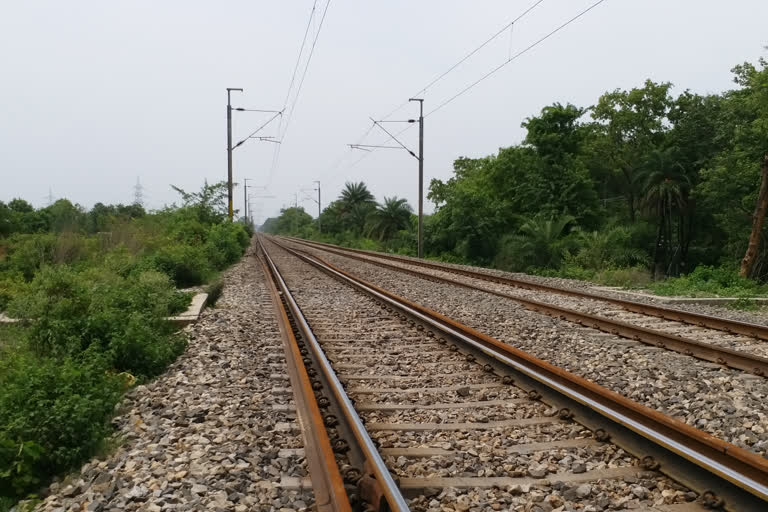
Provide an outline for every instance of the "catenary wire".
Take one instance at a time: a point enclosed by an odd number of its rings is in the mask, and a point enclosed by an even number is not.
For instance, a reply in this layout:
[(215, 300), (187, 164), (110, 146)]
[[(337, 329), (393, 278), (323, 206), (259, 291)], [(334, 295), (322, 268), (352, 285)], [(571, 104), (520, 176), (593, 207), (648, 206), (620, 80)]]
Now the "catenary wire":
[[(286, 135), (301, 91), (318, 41), (331, 0), (328, 0), (326, 4), (311, 46), (305, 67), (300, 80), (290, 109), (286, 121), (283, 131), (280, 137), (281, 142), (284, 141)], [(272, 178), (279, 162), (282, 144), (276, 146), (277, 150), (273, 159), (273, 163), (268, 176), (267, 186), (271, 185)]]
[[(436, 77), (410, 97), (416, 97), (422, 94), (473, 56), (482, 49), (501, 35), (509, 28), (519, 21), (541, 4), (545, 0), (537, 0), (515, 18), (506, 24), (489, 38), (468, 53), (444, 72)], [(405, 101), (380, 119), (385, 120), (387, 119), (411, 102)], [(345, 152), (329, 169), (323, 176), (335, 170), (345, 158), (347, 153)], [(363, 142), (370, 133), (374, 125), (373, 124), (355, 144), (359, 144)], [(396, 136), (408, 130), (412, 127), (410, 125), (403, 130), (397, 133)], [(359, 158), (353, 165), (355, 165), (363, 158)]]
[[(431, 81), (410, 97), (417, 97), (425, 92), (431, 87), (442, 79), (478, 52), (505, 32), (509, 28), (524, 17), (545, 0), (538, 0), (531, 5), (523, 12), (514, 19), (508, 23), (480, 45), (467, 54), (461, 59)], [(407, 105), (409, 102), (405, 101), (381, 119), (386, 119)]]
[(489, 72), (454, 95), (445, 100), (425, 115), (426, 117), (438, 111), (459, 97), (467, 92), (486, 79), (494, 74), (507, 65), (537, 46), (587, 13), (607, 0), (599, 0), (587, 8), (565, 22), (544, 36), (517, 53)]
[[(282, 111), (286, 110), (301, 61), (309, 32), (316, 10), (317, 0), (314, 0), (307, 23), (300, 48), (289, 85), (286, 94), (283, 105)], [(271, 169), (274, 167), (281, 144), (277, 144), (273, 151), (272, 165)], [(280, 135), (282, 131), (283, 118), (281, 117), (278, 123), (277, 131)], [(271, 182), (271, 174), (272, 170), (270, 170), (270, 175), (269, 179)]]

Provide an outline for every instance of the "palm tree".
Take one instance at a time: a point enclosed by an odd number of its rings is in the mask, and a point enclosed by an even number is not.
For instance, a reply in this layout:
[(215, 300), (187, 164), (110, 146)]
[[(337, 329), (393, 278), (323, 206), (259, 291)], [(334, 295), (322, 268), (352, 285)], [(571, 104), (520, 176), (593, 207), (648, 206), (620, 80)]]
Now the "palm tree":
[(517, 271), (526, 271), (532, 268), (558, 268), (567, 252), (573, 247), (573, 237), (569, 236), (571, 230), (570, 225), (574, 222), (575, 218), (569, 215), (547, 218), (540, 215), (531, 218), (521, 217), (521, 224), (516, 234), (504, 237), (499, 244), (501, 248), (496, 257), (496, 265), (500, 268)]
[(384, 197), (384, 204), (379, 204), (371, 216), (368, 228), (369, 235), (378, 235), (378, 239), (381, 240), (392, 238), (397, 231), (408, 228), (412, 212), (412, 208), (404, 198), (397, 198), (396, 196), (390, 198)]
[[(692, 184), (683, 167), (674, 157), (674, 148), (653, 151), (638, 174), (643, 196), (641, 205), (649, 212), (657, 217), (657, 238), (654, 250), (654, 263), (653, 274), (669, 272), (675, 263), (685, 259), (685, 250), (687, 246), (688, 232), (686, 228), (686, 221), (688, 197)], [(677, 247), (673, 247), (673, 232), (677, 226)]]
[(368, 217), (375, 206), (375, 198), (368, 189), (366, 185), (362, 182), (355, 183), (351, 182), (347, 182), (339, 197), (338, 201), (342, 217), (347, 225), (358, 232), (362, 232)]
[(601, 270), (608, 266), (614, 265), (623, 266), (630, 266), (639, 264), (646, 265), (650, 262), (645, 251), (631, 246), (632, 233), (628, 226), (614, 225), (608, 226), (599, 231), (582, 231), (577, 234), (578, 245), (580, 248), (576, 256), (576, 261), (583, 267), (596, 270)]
[(342, 191), (340, 196), (339, 201), (350, 209), (356, 205), (366, 203), (371, 203), (375, 202), (375, 198), (364, 183), (365, 182), (352, 183), (354, 182), (346, 182), (345, 187)]

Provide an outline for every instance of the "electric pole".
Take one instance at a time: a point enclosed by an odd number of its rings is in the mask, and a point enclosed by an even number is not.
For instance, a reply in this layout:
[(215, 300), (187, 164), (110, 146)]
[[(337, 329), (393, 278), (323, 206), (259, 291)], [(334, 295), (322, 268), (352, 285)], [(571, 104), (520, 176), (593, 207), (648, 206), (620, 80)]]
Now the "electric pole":
[(248, 189), (247, 181), (253, 181), (253, 179), (251, 178), (244, 178), (244, 219), (247, 224), (248, 220), (248, 200), (247, 187)]
[[(409, 119), (406, 121), (377, 121), (371, 118), (371, 121), (385, 132), (390, 138), (396, 142), (400, 146), (349, 144), (350, 148), (371, 151), (366, 148), (404, 149), (419, 162), (418, 195), (418, 245), (417, 252), (418, 258), (423, 258), (423, 158), (424, 128), (423, 99), (419, 98), (410, 98), (409, 101), (418, 101), (420, 104), (420, 113), (418, 119)], [(401, 122), (414, 123), (418, 122), (419, 126), (419, 152), (418, 156), (411, 150), (392, 133), (381, 125), (386, 122), (398, 123)]]
[(322, 209), (321, 206), (321, 190), (320, 181), (315, 181), (313, 182), (317, 184), (317, 191), (318, 197), (317, 201), (318, 205), (318, 230), (319, 234), (322, 230), (321, 229), (321, 220), (320, 218)]
[(231, 223), (233, 219), (233, 183), (232, 160), (232, 153), (233, 149), (232, 144), (232, 122), (231, 91), (236, 91), (243, 92), (243, 88), (226, 88), (228, 101), (227, 106), (227, 142), (228, 164), (228, 218)]
[(423, 99), (414, 98), (410, 98), (409, 101), (418, 101), (420, 105), (420, 114), (418, 119), (419, 127), (419, 154), (418, 158), (419, 166), (418, 191), (418, 258), (423, 258), (423, 171), (424, 155), (423, 151), (424, 133)]

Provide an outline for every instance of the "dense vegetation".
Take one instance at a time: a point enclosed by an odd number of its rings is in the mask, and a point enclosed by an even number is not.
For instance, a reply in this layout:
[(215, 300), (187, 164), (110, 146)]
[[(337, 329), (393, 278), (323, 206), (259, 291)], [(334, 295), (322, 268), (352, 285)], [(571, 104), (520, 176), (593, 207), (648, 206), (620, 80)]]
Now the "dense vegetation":
[(17, 324), (0, 326), (0, 510), (39, 488), (51, 476), (73, 468), (100, 449), (110, 429), (110, 420), (124, 389), (161, 373), (185, 348), (185, 340), (164, 318), (187, 307), (191, 294), (177, 292), (177, 288), (204, 284), (240, 257), (251, 239), (246, 226), (225, 221), (225, 184), (205, 185), (200, 192), (188, 193), (178, 188), (183, 204), (147, 214), (141, 206), (108, 206), (98, 203), (89, 212), (63, 199), (38, 210), (19, 198), (0, 206), (0, 310), (21, 321)]
[[(593, 106), (583, 107), (554, 103), (523, 123), (527, 133), (523, 142), (482, 158), (457, 158), (453, 175), (448, 181), (432, 180), (427, 197), (436, 204), (436, 212), (425, 220), (425, 251), (428, 256), (519, 271), (597, 280), (618, 285), (647, 284), (650, 280), (687, 275), (699, 266), (717, 267), (715, 274), (740, 283), (736, 288), (750, 294), (757, 290), (748, 279), (737, 280), (738, 263), (745, 254), (761, 180), (761, 165), (768, 150), (768, 68), (762, 59), (757, 66), (747, 63), (733, 68), (737, 88), (715, 95), (698, 95), (687, 90), (673, 97), (670, 84), (650, 81), (630, 90), (612, 90), (599, 97)], [(389, 199), (377, 207), (364, 185), (350, 183), (340, 197), (322, 212), (319, 224), (300, 209), (288, 209), (265, 223), (262, 230), (323, 239), (337, 243), (411, 253), (415, 252), (414, 220), (406, 218), (407, 206)], [(764, 281), (768, 275), (768, 252), (762, 243), (749, 277)], [(683, 281), (695, 288), (701, 280)]]

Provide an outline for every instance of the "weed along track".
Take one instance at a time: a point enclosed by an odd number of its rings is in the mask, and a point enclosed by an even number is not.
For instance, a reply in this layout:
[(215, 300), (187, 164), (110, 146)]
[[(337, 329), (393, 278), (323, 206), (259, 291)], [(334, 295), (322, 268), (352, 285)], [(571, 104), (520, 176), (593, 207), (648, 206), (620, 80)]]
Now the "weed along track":
[[(594, 511), (629, 508), (648, 511), (695, 511), (706, 507), (730, 510), (760, 510), (768, 496), (768, 464), (763, 458), (713, 437), (474, 330), (312, 256), (263, 240), (263, 256), (282, 297), (280, 303), (293, 333), (317, 404), (351, 508), (358, 510), (459, 510)], [(313, 487), (326, 485), (327, 478), (314, 474), (308, 459)], [(307, 437), (317, 422), (300, 421)]]

